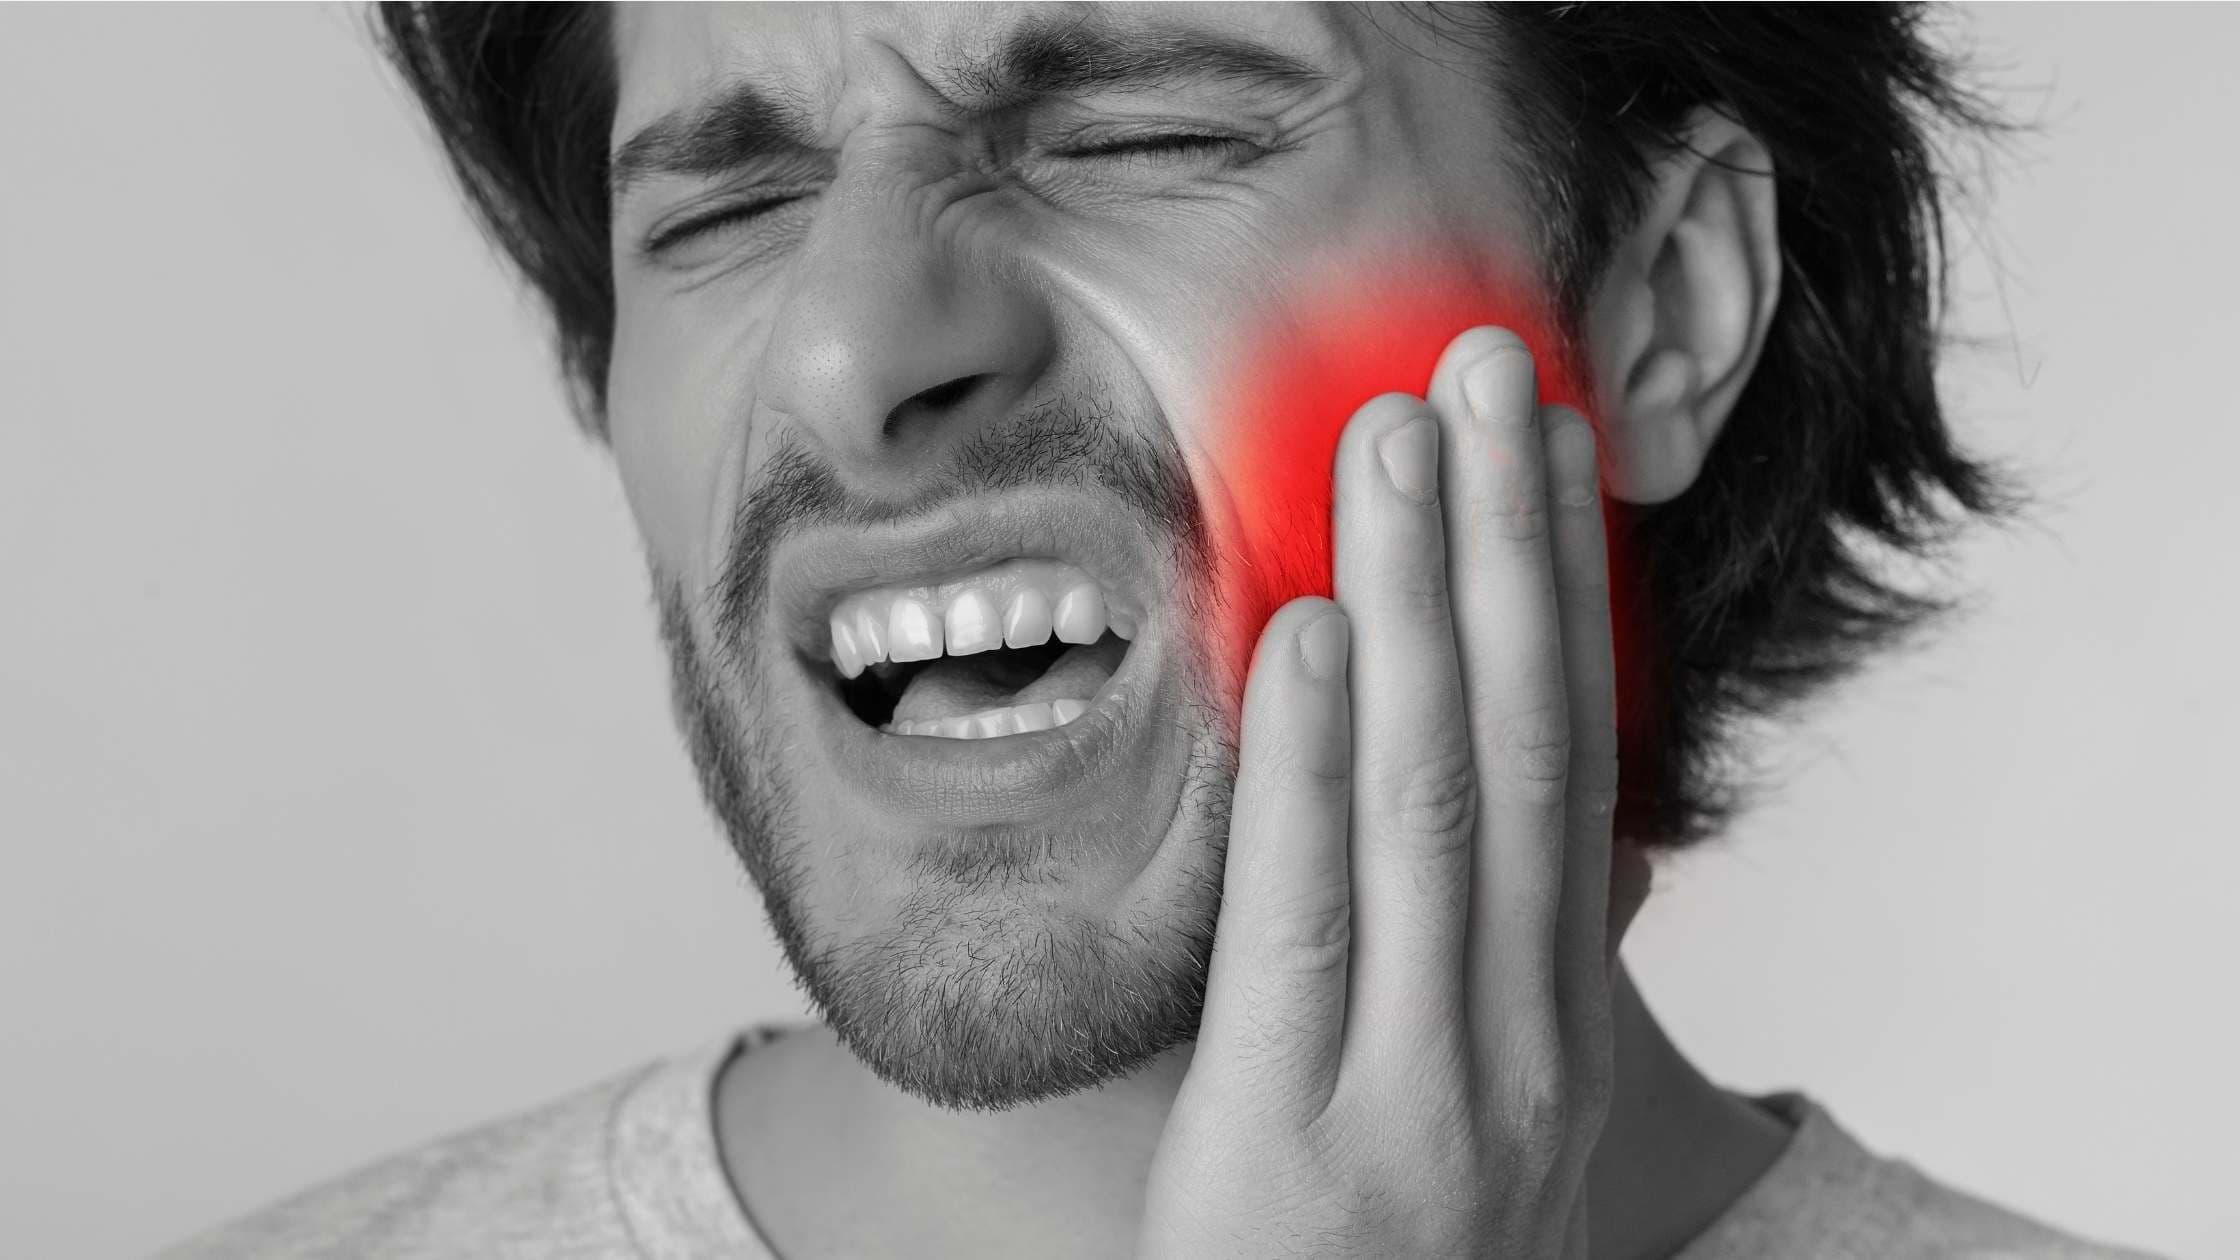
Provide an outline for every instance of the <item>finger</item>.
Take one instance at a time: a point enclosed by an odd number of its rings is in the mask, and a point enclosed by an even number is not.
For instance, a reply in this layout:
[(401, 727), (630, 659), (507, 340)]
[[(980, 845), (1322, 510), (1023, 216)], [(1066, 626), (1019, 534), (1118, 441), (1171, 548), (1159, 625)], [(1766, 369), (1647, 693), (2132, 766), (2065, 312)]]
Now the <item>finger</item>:
[(1303, 597), (1280, 608), (1261, 635), (1247, 683), (1223, 890), (1197, 1051), (1199, 1062), (1284, 1104), (1319, 1110), (1334, 1084), (1344, 1023), (1351, 920), (1347, 849), (1351, 756), (1347, 687), (1349, 625), (1345, 614), (1328, 600)]
[(1498, 1058), (1504, 1077), (1513, 1084), (1560, 1080), (1561, 1063), (1554, 1008), (1553, 937), (1559, 899), (1570, 732), (1549, 540), (1549, 517), (1534, 365), (1521, 340), (1504, 329), (1482, 328), (1465, 333), (1450, 346), (1433, 378), (1432, 399), (1448, 422), (1451, 454), (1447, 463), (1448, 539), (1461, 669), (1481, 795), (1475, 845), (1465, 984), (1477, 1046)]
[(1607, 1008), (1606, 943), (1611, 867), (1611, 829), (1618, 788), (1618, 739), (1615, 704), (1615, 670), (1605, 526), (1598, 483), (1597, 445), (1591, 424), (1569, 408), (1550, 407), (1547, 416), (1552, 552), (1571, 726), (1571, 756), (1567, 779), (1566, 838), (1556, 945), (1559, 1010)]
[(1572, 737), (1565, 812), (1567, 830), (1555, 946), (1558, 1025), (1565, 1051), (1567, 1100), (1579, 1139), (1592, 1142), (1607, 1104), (1612, 1060), (1608, 942), (1612, 859), (1612, 827), (1619, 777), (1613, 637), (1607, 553), (1594, 431), (1583, 417), (1565, 407), (1546, 410), (1552, 551)]
[(1366, 403), (1342, 437), (1335, 465), (1336, 593), (1352, 620), (1356, 650), (1351, 671), (1355, 760), (1352, 858), (1354, 931), (1345, 1063), (1371, 1059), (1410, 1064), (1418, 1079), (1426, 1063), (1461, 1067), (1467, 1032), (1462, 986), (1476, 780), (1463, 704), (1438, 493), (1439, 433), (1436, 418), (1424, 400), (1392, 393)]

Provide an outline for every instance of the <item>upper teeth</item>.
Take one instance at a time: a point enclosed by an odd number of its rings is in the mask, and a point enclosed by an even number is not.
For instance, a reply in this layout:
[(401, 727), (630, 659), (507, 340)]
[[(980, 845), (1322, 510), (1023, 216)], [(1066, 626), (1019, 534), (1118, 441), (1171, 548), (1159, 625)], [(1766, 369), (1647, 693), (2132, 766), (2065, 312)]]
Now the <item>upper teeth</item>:
[(832, 659), (844, 677), (855, 678), (868, 666), (886, 660), (905, 662), (981, 652), (1000, 646), (1025, 647), (1046, 643), (1054, 633), (1062, 643), (1093, 644), (1109, 628), (1122, 638), (1134, 637), (1135, 618), (1110, 604), (1103, 589), (1080, 570), (1056, 560), (1016, 558), (957, 579), (926, 586), (880, 588), (848, 595), (835, 606), (830, 617)]

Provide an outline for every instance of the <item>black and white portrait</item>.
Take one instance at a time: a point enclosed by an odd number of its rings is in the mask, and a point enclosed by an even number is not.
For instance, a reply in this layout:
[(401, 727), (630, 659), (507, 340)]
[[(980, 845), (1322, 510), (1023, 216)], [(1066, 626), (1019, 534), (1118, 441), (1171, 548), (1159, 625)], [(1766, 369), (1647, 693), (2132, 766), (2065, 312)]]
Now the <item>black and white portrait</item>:
[(0, 7), (0, 555), (0, 961), (8, 1254), (181, 1260), (963, 1257), (1404, 1260), (2204, 1260), (2237, 1254), (2231, 812), (2240, 439), (2224, 379), (2239, 270), (2232, 8), (1708, 4), (399, 4)]

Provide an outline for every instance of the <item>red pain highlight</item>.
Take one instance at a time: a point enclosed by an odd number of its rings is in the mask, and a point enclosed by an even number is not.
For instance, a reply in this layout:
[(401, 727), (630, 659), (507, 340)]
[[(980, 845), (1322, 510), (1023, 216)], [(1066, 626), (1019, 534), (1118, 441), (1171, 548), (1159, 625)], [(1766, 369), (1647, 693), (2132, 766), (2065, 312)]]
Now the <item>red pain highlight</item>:
[[(1436, 362), (1453, 337), (1474, 326), (1495, 325), (1520, 335), (1534, 355), (1541, 402), (1573, 405), (1602, 428), (1538, 289), (1458, 268), (1388, 257), (1348, 274), (1322, 277), (1288, 295), (1280, 310), (1244, 332), (1236, 371), (1224, 395), (1228, 430), (1215, 450), (1235, 511), (1215, 527), (1220, 564), (1219, 640), (1237, 697), (1261, 630), (1277, 607), (1299, 595), (1332, 595), (1332, 471), (1339, 434), (1358, 407), (1383, 392), (1427, 393)], [(1606, 501), (1612, 585), (1622, 604), (1616, 623), (1620, 726), (1629, 764), (1635, 764), (1649, 725), (1647, 659), (1627, 606), (1622, 532)]]

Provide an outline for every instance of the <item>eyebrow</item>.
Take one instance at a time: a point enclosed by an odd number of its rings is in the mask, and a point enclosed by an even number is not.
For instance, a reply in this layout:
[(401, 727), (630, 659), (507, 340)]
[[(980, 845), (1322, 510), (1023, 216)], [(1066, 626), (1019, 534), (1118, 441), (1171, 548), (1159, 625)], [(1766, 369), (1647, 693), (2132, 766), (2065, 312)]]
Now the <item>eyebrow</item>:
[[(1013, 31), (999, 52), (940, 74), (934, 81), (947, 97), (981, 113), (1026, 107), (1044, 99), (1102, 91), (1140, 91), (1187, 82), (1226, 83), (1258, 92), (1296, 91), (1329, 83), (1333, 75), (1303, 60), (1256, 43), (1212, 33), (1158, 30), (1123, 35), (1076, 17), (1029, 19)], [(818, 149), (805, 109), (798, 102), (741, 81), (703, 105), (675, 110), (633, 134), (616, 152), (610, 165), (610, 193), (618, 200), (637, 184), (663, 174), (716, 175), (766, 158), (802, 157)]]

